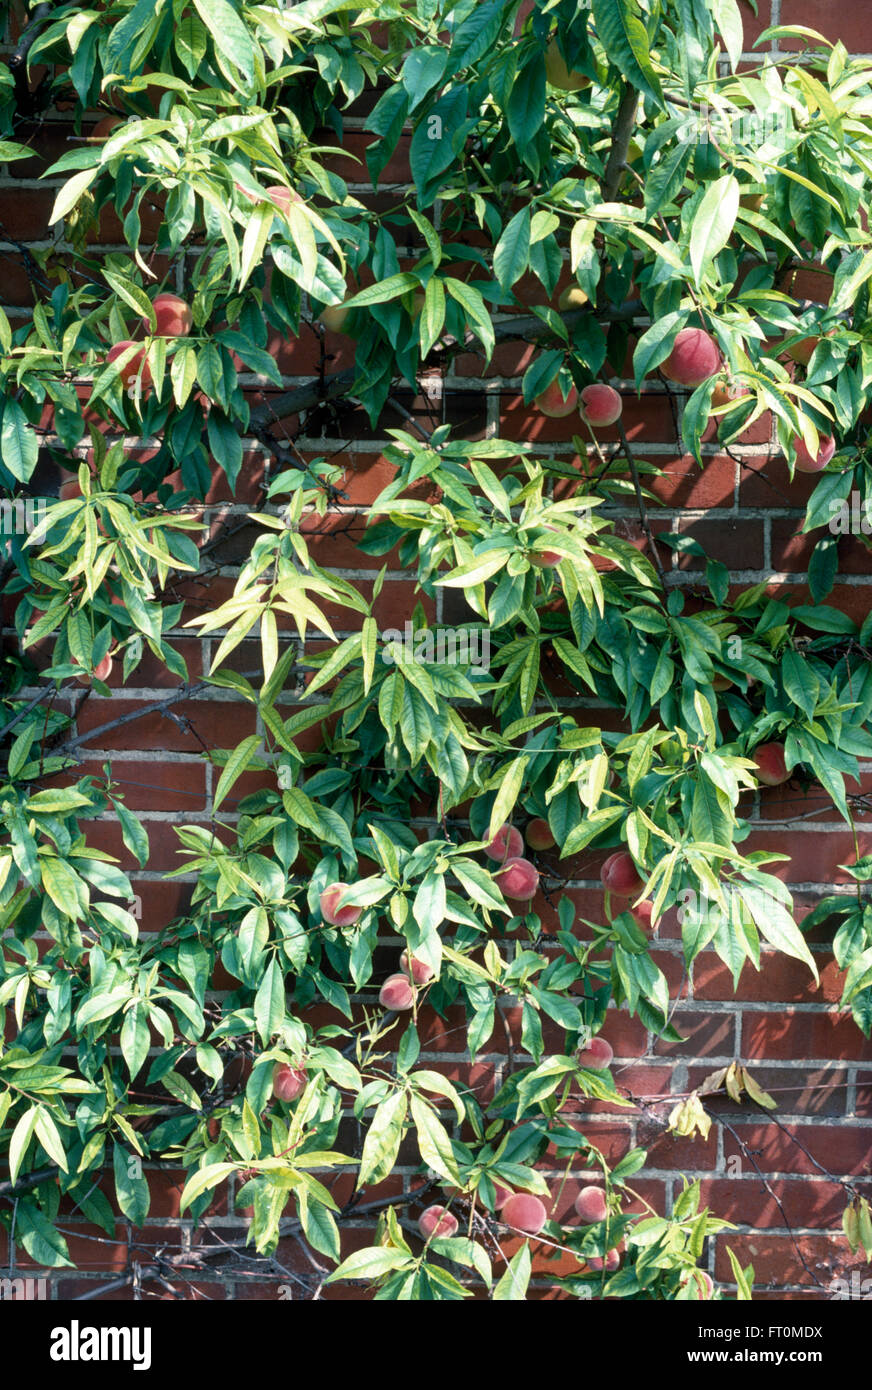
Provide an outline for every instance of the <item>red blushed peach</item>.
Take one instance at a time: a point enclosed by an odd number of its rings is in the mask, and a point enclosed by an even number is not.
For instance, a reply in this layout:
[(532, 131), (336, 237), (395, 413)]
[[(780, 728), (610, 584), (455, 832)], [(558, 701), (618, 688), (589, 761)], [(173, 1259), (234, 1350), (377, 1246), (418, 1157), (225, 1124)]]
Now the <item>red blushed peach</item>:
[(546, 820), (539, 818), (535, 818), (526, 825), (525, 833), (528, 845), (534, 850), (543, 851), (554, 847), (556, 843), (554, 836)]
[(795, 467), (798, 472), (813, 474), (824, 470), (835, 454), (836, 444), (833, 436), (820, 436), (819, 450), (817, 455), (813, 458), (801, 437), (796, 438), (796, 454)]
[(789, 780), (790, 774), (786, 768), (785, 751), (784, 745), (780, 743), (770, 743), (756, 747), (754, 751), (754, 758), (756, 763), (759, 782), (767, 786), (778, 786)]
[(589, 1269), (597, 1272), (602, 1271), (604, 1265), (607, 1272), (614, 1272), (620, 1265), (620, 1256), (618, 1250), (614, 1249), (608, 1252), (606, 1258), (595, 1256), (587, 1256), (585, 1262)]
[[(552, 568), (559, 564), (564, 557), (558, 552), (551, 550), (544, 550), (540, 551), (532, 551), (528, 556), (530, 563), (541, 567)], [(558, 534), (558, 528), (546, 523), (541, 530)]]
[(95, 125), (91, 133), (91, 138), (102, 140), (106, 140), (118, 126), (125, 123), (124, 118), (116, 114), (108, 114), (100, 119)]
[(392, 1011), (404, 1011), (412, 1008), (416, 997), (416, 992), (406, 974), (400, 973), (391, 975), (387, 978), (380, 989), (379, 1002), (383, 1007)]
[(711, 404), (713, 408), (721, 407), (748, 396), (750, 393), (748, 389), (725, 380), (717, 383), (712, 391)]
[(680, 385), (695, 388), (716, 374), (721, 368), (721, 355), (715, 340), (701, 328), (684, 328), (677, 335), (671, 352), (661, 368), (664, 375)]
[(596, 428), (608, 426), (616, 422), (622, 414), (623, 403), (620, 394), (612, 387), (606, 384), (594, 383), (584, 388), (580, 394), (580, 412), (583, 418), (591, 427)]
[(335, 906), (344, 891), (348, 890), (349, 884), (338, 882), (331, 885), (321, 893), (319, 902), (321, 914), (325, 921), (330, 924), (344, 927), (354, 924), (360, 917), (363, 911), (362, 907), (354, 905), (339, 907)]
[(539, 1234), (547, 1220), (547, 1211), (545, 1205), (539, 1198), (527, 1193), (516, 1193), (509, 1197), (502, 1206), (501, 1215), (503, 1221), (506, 1225), (530, 1235)]
[[(119, 371), (124, 388), (128, 388), (138, 379), (141, 369), (141, 376), (143, 395), (147, 395), (153, 382), (149, 366), (146, 360), (146, 349), (142, 346)], [(109, 348), (107, 355), (107, 363), (111, 364), (126, 351), (137, 345), (131, 340), (122, 340)]]
[(570, 386), (568, 395), (565, 399), (558, 383), (555, 379), (534, 401), (534, 405), (542, 414), (554, 418), (562, 418), (572, 413), (576, 408), (578, 401), (578, 391), (574, 385)]
[(418, 1224), (421, 1235), (427, 1240), (434, 1238), (450, 1239), (457, 1233), (459, 1226), (457, 1218), (443, 1207), (437, 1204), (426, 1208), (419, 1219)]
[(618, 897), (630, 898), (639, 895), (645, 884), (639, 875), (631, 855), (626, 851), (618, 851), (607, 858), (600, 871), (601, 882), (608, 891)]
[(603, 1038), (598, 1036), (591, 1039), (587, 1047), (578, 1053), (578, 1061), (580, 1066), (590, 1069), (603, 1070), (610, 1066), (614, 1056), (613, 1047)]
[(276, 207), (279, 211), (287, 215), (292, 203), (297, 203), (303, 201), (299, 193), (284, 186), (278, 185), (268, 187), (265, 191), (267, 197)]
[(575, 1201), (575, 1209), (579, 1217), (584, 1224), (595, 1224), (605, 1219), (608, 1211), (608, 1206), (605, 1193), (601, 1187), (589, 1185), (582, 1188)]
[(288, 1102), (296, 1099), (304, 1090), (308, 1079), (306, 1070), (299, 1068), (294, 1068), (286, 1064), (277, 1064), (273, 1076), (273, 1096), (282, 1101)]
[(409, 967), (409, 951), (403, 951), (400, 958), (400, 967), (403, 974), (408, 977), (417, 985), (425, 984), (433, 978), (435, 973), (430, 965), (412, 956), (411, 961), (411, 971)]
[(785, 350), (787, 355), (796, 363), (807, 367), (814, 352), (821, 340), (819, 336), (809, 336), (789, 346)]
[[(94, 678), (104, 682), (108, 680), (113, 668), (113, 658), (108, 655), (97, 664), (92, 672), (84, 672), (75, 678), (82, 685), (90, 686)], [(80, 665), (74, 656), (71, 661), (75, 665)]]
[(509, 859), (523, 855), (524, 841), (520, 831), (506, 823), (499, 829), (494, 837), (484, 848), (485, 855), (504, 864)]
[[(193, 325), (193, 316), (190, 306), (179, 296), (169, 293), (157, 295), (153, 302), (156, 319), (155, 337), (177, 337), (189, 334)], [(146, 333), (151, 332), (148, 319), (143, 315), (142, 324)]]
[(637, 925), (643, 930), (650, 930), (652, 926), (653, 916), (653, 902), (646, 899), (629, 909), (632, 916)]
[(523, 858), (516, 857), (507, 860), (495, 876), (504, 896), (509, 899), (528, 901), (534, 897), (539, 881), (539, 873), (531, 862)]

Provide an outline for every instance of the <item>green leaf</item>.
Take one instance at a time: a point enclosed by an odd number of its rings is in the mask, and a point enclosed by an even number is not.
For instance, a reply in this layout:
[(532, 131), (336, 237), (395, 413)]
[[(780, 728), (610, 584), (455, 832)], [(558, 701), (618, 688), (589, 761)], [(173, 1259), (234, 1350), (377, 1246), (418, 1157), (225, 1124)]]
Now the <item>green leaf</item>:
[(414, 1259), (410, 1254), (401, 1250), (382, 1247), (372, 1247), (354, 1252), (325, 1280), (326, 1284), (347, 1279), (375, 1279), (393, 1270), (414, 1266)]
[(75, 206), (82, 194), (96, 178), (98, 171), (95, 167), (83, 170), (73, 175), (62, 187), (57, 193), (53, 208), (49, 218), (49, 226), (63, 219), (68, 212)]
[(592, 0), (592, 8), (596, 32), (610, 62), (623, 76), (628, 84), (653, 98), (658, 104), (662, 104), (662, 94), (659, 80), (651, 63), (649, 43), (637, 0)]
[(249, 83), (254, 76), (255, 48), (248, 30), (237, 12), (227, 0), (194, 0), (195, 7), (212, 36), (216, 49)]
[(504, 1274), (495, 1286), (492, 1296), (494, 1301), (525, 1301), (532, 1269), (529, 1243), (525, 1241), (513, 1257)]
[(450, 1137), (434, 1111), (417, 1096), (413, 1094), (411, 1098), (412, 1117), (417, 1133), (418, 1146), (425, 1163), (454, 1185), (462, 1188), (463, 1182), (459, 1172)]
[(18, 1205), (16, 1217), (16, 1232), (28, 1254), (37, 1264), (50, 1268), (73, 1265), (66, 1241), (41, 1209), (32, 1202), (22, 1202)]
[(233, 750), (225, 765), (218, 782), (214, 795), (213, 809), (216, 811), (230, 789), (250, 764), (256, 750), (260, 747), (262, 740), (260, 735), (255, 734), (248, 737)]
[(696, 281), (700, 285), (705, 267), (725, 246), (731, 233), (738, 213), (740, 192), (738, 182), (731, 174), (710, 184), (694, 216), (690, 234), (690, 259)]
[(405, 1091), (397, 1090), (378, 1106), (368, 1129), (362, 1153), (357, 1187), (361, 1189), (368, 1184), (380, 1182), (389, 1175), (395, 1164), (403, 1134), (407, 1110), (407, 1099)]
[(530, 210), (525, 206), (510, 221), (503, 232), (495, 248), (493, 258), (494, 272), (501, 288), (505, 294), (525, 271), (529, 263), (530, 243)]
[(0, 456), (4, 465), (17, 480), (23, 483), (28, 482), (35, 469), (38, 457), (38, 441), (34, 429), (29, 423), (20, 404), (11, 397), (7, 397), (3, 406), (2, 425), (0, 429)]
[(253, 1008), (255, 1021), (262, 1043), (266, 1046), (270, 1038), (279, 1031), (284, 1021), (286, 1009), (284, 979), (275, 955), (266, 970), (255, 997)]
[(10, 1180), (14, 1186), (20, 1171), (22, 1163), (33, 1136), (39, 1111), (39, 1106), (33, 1106), (18, 1119), (9, 1143), (8, 1157)]
[(147, 1217), (150, 1206), (150, 1195), (148, 1183), (143, 1171), (141, 1160), (116, 1144), (113, 1149), (113, 1166), (116, 1194), (120, 1210), (135, 1226), (141, 1226)]

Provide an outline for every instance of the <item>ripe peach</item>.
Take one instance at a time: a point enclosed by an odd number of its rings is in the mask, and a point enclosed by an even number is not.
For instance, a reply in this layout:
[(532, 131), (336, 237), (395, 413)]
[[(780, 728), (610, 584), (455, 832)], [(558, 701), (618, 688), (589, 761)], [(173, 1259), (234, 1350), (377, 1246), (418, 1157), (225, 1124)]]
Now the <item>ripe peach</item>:
[(279, 211), (287, 215), (292, 203), (304, 201), (298, 192), (281, 185), (269, 186), (265, 191), (267, 198), (274, 204)]
[(539, 1198), (527, 1193), (515, 1193), (506, 1200), (502, 1207), (501, 1214), (503, 1222), (507, 1225), (528, 1234), (535, 1235), (541, 1231), (547, 1220), (547, 1209)]
[(643, 930), (650, 930), (652, 926), (653, 904), (652, 900), (646, 899), (629, 909), (637, 925)]
[(716, 384), (712, 392), (711, 405), (715, 408), (724, 406), (738, 399), (746, 397), (750, 394), (749, 389), (734, 384), (725, 379)]
[(608, 1211), (607, 1199), (603, 1189), (594, 1185), (589, 1185), (582, 1188), (575, 1201), (575, 1210), (584, 1224), (595, 1224), (605, 1219)]
[(286, 1064), (277, 1064), (273, 1076), (273, 1094), (275, 1098), (286, 1102), (294, 1100), (300, 1095), (305, 1088), (308, 1078), (305, 1069), (292, 1067)]
[(414, 984), (419, 985), (425, 984), (433, 978), (435, 973), (430, 965), (412, 956), (411, 961), (411, 971), (409, 967), (409, 951), (403, 951), (400, 958), (401, 971), (405, 976), (410, 977)]
[(363, 908), (359, 906), (349, 905), (337, 908), (336, 904), (344, 891), (350, 886), (346, 883), (338, 882), (331, 885), (321, 892), (319, 903), (321, 914), (325, 921), (332, 925), (347, 926), (354, 924), (361, 916)]
[(416, 996), (416, 992), (406, 974), (397, 973), (388, 977), (382, 985), (379, 995), (379, 1002), (384, 1008), (394, 1011), (404, 1011), (412, 1008)]
[[(76, 680), (82, 685), (91, 686), (93, 677), (106, 682), (113, 668), (113, 658), (107, 654), (91, 672), (83, 671), (82, 674), (76, 676)], [(79, 661), (72, 656), (72, 664), (79, 666)]]
[(125, 122), (123, 117), (117, 114), (109, 114), (102, 117), (95, 125), (91, 133), (91, 138), (97, 139), (106, 140), (117, 127)]
[(717, 373), (721, 367), (721, 353), (714, 339), (702, 329), (689, 327), (681, 330), (677, 335), (671, 352), (661, 369), (665, 376), (678, 384), (694, 388)]
[[(152, 378), (149, 366), (146, 360), (146, 350), (143, 346), (121, 369), (120, 373), (122, 382), (125, 388), (129, 387), (136, 381), (140, 374), (140, 368), (143, 395), (148, 395), (152, 382)], [(135, 346), (134, 340), (122, 340), (109, 348), (107, 355), (107, 363), (112, 363), (127, 350)]]
[(803, 366), (807, 366), (816, 348), (821, 341), (820, 336), (808, 336), (786, 348), (787, 355), (796, 363)]
[(834, 455), (836, 448), (835, 440), (832, 435), (820, 436), (820, 448), (816, 457), (812, 457), (802, 438), (797, 436), (796, 443), (796, 456), (795, 467), (798, 472), (813, 474), (822, 471), (828, 464)]
[[(189, 334), (193, 325), (193, 317), (191, 309), (184, 299), (172, 293), (164, 293), (155, 297), (153, 304), (156, 320), (155, 337), (177, 337)], [(142, 325), (147, 334), (150, 330), (148, 319), (143, 316)]]
[(785, 757), (785, 746), (780, 743), (770, 743), (756, 747), (754, 751), (754, 758), (756, 762), (759, 782), (767, 786), (778, 786), (789, 780), (790, 775), (787, 771)]
[(601, 383), (595, 383), (583, 388), (580, 394), (581, 403), (580, 412), (584, 420), (594, 428), (607, 426), (615, 423), (622, 413), (623, 403), (620, 394), (611, 386)]
[(613, 1048), (604, 1038), (597, 1036), (592, 1038), (587, 1047), (578, 1053), (578, 1064), (583, 1067), (596, 1070), (605, 1070), (611, 1063), (614, 1056)]
[(639, 875), (631, 855), (626, 851), (618, 851), (607, 858), (600, 871), (601, 881), (606, 889), (615, 896), (629, 898), (637, 896), (643, 889), (644, 883)]
[(419, 1229), (423, 1237), (427, 1240), (434, 1238), (450, 1239), (455, 1235), (459, 1227), (458, 1219), (441, 1205), (434, 1204), (424, 1210), (418, 1222)]
[(522, 855), (524, 847), (524, 841), (520, 831), (506, 822), (499, 829), (493, 839), (485, 847), (484, 852), (489, 858), (503, 862), (510, 858)]
[(547, 850), (555, 846), (556, 842), (547, 821), (541, 818), (536, 818), (529, 822), (525, 830), (527, 842), (530, 847), (537, 851)]
[(535, 895), (539, 881), (539, 874), (533, 864), (525, 858), (514, 857), (507, 860), (496, 876), (504, 896), (509, 899), (529, 901)]
[(545, 57), (545, 66), (546, 76), (549, 83), (560, 90), (570, 92), (578, 91), (590, 86), (590, 79), (582, 73), (569, 69), (559, 49), (556, 39), (552, 39), (546, 50)]
[[(545, 568), (552, 568), (560, 563), (564, 557), (557, 551), (547, 550), (532, 552), (528, 556), (530, 563)], [(546, 523), (542, 528), (543, 531), (559, 534), (558, 528)]]
[(576, 408), (578, 401), (578, 391), (574, 385), (570, 386), (568, 396), (564, 399), (560, 386), (556, 379), (534, 400), (534, 404), (541, 413), (552, 418), (562, 418), (572, 413)]
[(608, 1253), (604, 1261), (603, 1257), (593, 1256), (587, 1256), (585, 1262), (590, 1269), (598, 1272), (602, 1270), (604, 1265), (607, 1272), (612, 1272), (618, 1268), (620, 1264), (620, 1256), (617, 1249), (612, 1249)]

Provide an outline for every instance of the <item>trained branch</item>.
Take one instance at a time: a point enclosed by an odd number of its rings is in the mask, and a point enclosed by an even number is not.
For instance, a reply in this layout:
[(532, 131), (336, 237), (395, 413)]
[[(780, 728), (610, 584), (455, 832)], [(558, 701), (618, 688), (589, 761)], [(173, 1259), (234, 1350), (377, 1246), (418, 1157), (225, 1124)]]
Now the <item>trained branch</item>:
[(649, 545), (652, 558), (665, 590), (667, 586), (666, 576), (651, 528), (646, 507), (637, 466), (622, 423), (619, 419), (617, 425), (621, 440), (623, 453), (626, 457), (630, 470), (639, 510), (641, 523)]
[(615, 123), (611, 146), (602, 185), (603, 200), (608, 203), (614, 200), (620, 183), (635, 125), (639, 96), (636, 88), (626, 85), (623, 91)]

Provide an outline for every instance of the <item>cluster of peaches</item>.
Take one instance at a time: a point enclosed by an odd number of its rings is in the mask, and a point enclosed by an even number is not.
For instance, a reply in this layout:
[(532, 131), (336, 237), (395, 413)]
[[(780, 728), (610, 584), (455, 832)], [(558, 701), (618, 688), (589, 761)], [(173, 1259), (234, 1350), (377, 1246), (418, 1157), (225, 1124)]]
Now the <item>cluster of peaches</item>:
[[(171, 293), (161, 293), (153, 300), (153, 308), (157, 326), (152, 330), (148, 318), (143, 316), (141, 322), (145, 332), (155, 337), (179, 337), (188, 335), (193, 325), (193, 316), (190, 306), (180, 297)], [(140, 376), (143, 394), (147, 394), (152, 384), (151, 372), (146, 358), (147, 348), (143, 345), (137, 352), (133, 353), (120, 369), (120, 375), (125, 388), (129, 388), (136, 379)], [(133, 340), (122, 340), (109, 348), (106, 361), (110, 364), (136, 345)]]
[[(589, 384), (579, 393), (573, 384), (565, 398), (556, 379), (533, 402), (543, 415), (555, 418), (565, 417), (577, 409), (582, 419), (592, 428), (609, 426), (618, 420), (622, 412), (622, 398), (613, 387), (600, 383)], [(677, 384), (693, 389), (723, 372), (723, 358), (715, 340), (703, 329), (688, 327), (678, 333), (671, 351), (661, 368), (664, 375)], [(836, 445), (832, 435), (821, 436), (818, 453), (813, 457), (801, 437), (795, 438), (796, 468), (799, 472), (815, 473), (823, 470), (834, 456)], [(749, 393), (719, 382), (713, 390), (712, 405), (718, 408)], [(807, 338), (787, 350), (793, 360), (807, 365), (819, 339)], [(580, 307), (588, 299), (582, 290), (576, 287), (564, 292), (559, 302), (563, 309)]]

